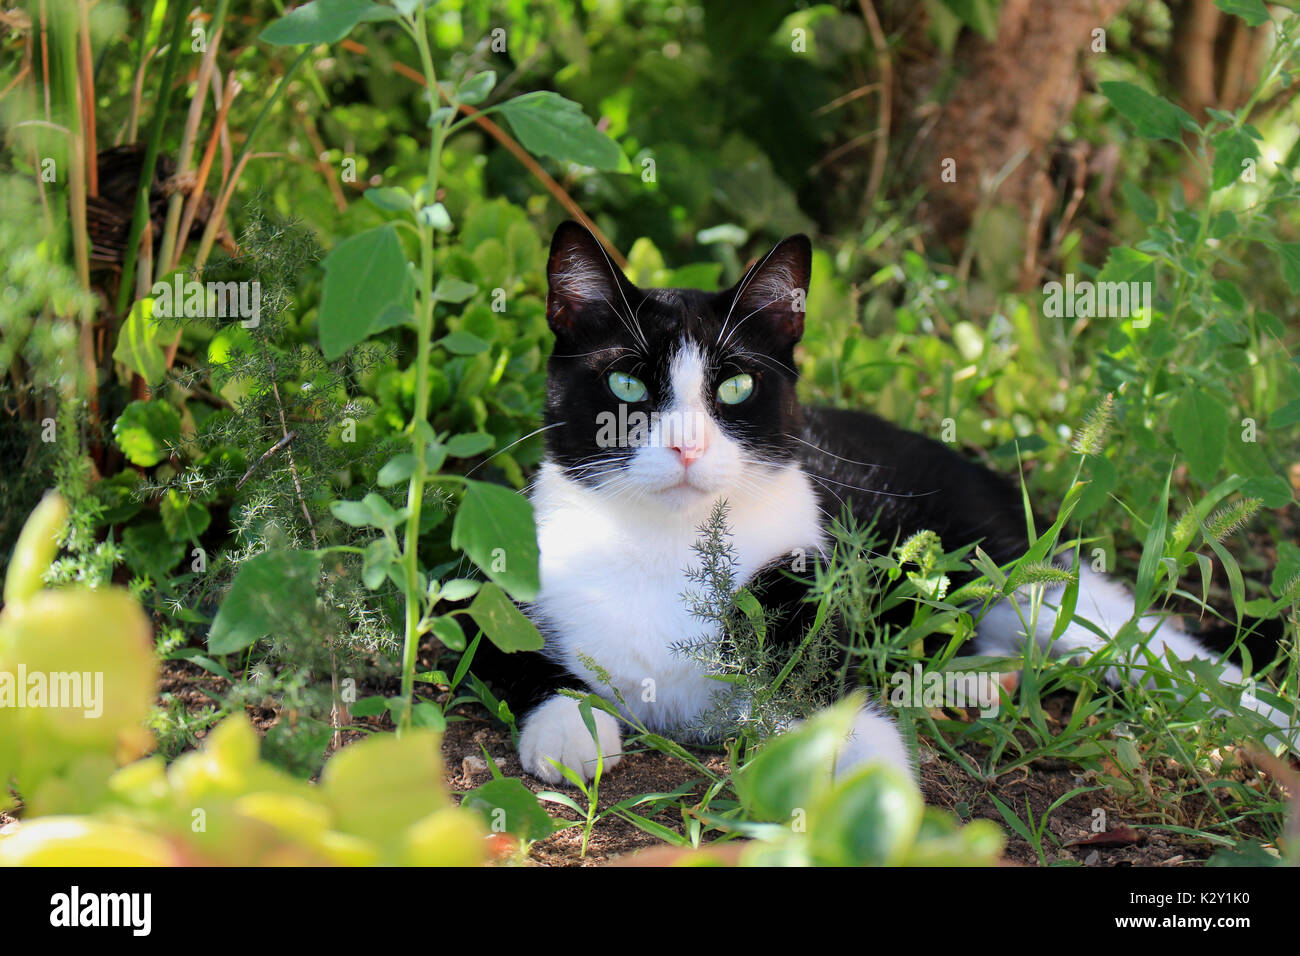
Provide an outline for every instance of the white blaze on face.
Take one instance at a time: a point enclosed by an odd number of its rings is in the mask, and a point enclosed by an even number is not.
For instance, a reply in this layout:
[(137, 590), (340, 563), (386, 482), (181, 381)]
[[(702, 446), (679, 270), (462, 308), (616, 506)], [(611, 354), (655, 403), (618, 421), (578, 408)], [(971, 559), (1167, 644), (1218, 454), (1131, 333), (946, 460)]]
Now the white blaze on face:
[(739, 446), (723, 433), (712, 415), (707, 362), (698, 344), (684, 340), (670, 363), (670, 399), (660, 409), (648, 432), (646, 445), (638, 450), (629, 467), (635, 481), (649, 490), (688, 495), (700, 492), (717, 493), (733, 486), (741, 467)]

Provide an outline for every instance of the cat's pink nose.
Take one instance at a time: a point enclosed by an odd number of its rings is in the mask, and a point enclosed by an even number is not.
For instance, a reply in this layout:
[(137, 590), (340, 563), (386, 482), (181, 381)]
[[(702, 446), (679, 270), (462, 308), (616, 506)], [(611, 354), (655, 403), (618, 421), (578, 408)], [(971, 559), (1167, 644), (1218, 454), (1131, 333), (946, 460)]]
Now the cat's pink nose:
[(675, 452), (684, 466), (688, 466), (701, 457), (707, 449), (707, 441), (676, 442), (669, 446)]

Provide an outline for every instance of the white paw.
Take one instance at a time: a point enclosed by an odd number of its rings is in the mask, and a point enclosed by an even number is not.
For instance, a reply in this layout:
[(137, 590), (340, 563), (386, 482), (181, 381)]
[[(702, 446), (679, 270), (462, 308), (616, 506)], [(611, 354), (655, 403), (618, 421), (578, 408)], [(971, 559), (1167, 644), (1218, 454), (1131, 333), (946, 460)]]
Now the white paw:
[(835, 778), (843, 778), (865, 764), (875, 761), (883, 762), (900, 770), (910, 779), (916, 780), (916, 771), (905, 743), (895, 723), (887, 716), (880, 712), (874, 704), (868, 703), (859, 712), (855, 718), (853, 728), (836, 755)]
[[(524, 770), (549, 784), (558, 784), (565, 778), (550, 761), (555, 760), (577, 772), (585, 781), (594, 777), (598, 753), (596, 744), (582, 719), (579, 701), (558, 694), (535, 709), (525, 721), (520, 735), (519, 752)], [(621, 761), (621, 735), (617, 720), (606, 712), (593, 707), (592, 712), (597, 732), (604, 770), (608, 771)]]

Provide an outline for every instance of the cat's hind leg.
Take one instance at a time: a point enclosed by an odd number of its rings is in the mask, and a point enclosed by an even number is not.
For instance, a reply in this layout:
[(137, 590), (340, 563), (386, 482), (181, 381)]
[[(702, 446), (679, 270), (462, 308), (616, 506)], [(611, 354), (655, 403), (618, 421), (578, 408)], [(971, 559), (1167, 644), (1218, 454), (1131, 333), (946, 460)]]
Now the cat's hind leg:
[[(1136, 612), (1133, 597), (1122, 584), (1083, 565), (1079, 570), (1079, 588), (1074, 617), (1055, 641), (1050, 640), (1055, 627), (1062, 586), (1047, 590), (1037, 610), (1036, 620), (1031, 600), (1026, 594), (1002, 601), (990, 609), (979, 622), (976, 651), (983, 656), (1022, 657), (1026, 638), (1026, 626), (1032, 626), (1037, 645), (1051, 657), (1086, 657), (1102, 649), (1108, 641), (1079, 622), (1085, 618), (1112, 638)], [(1180, 660), (1202, 659), (1216, 662), (1219, 656), (1162, 615), (1145, 615), (1136, 622), (1144, 637), (1143, 646), (1158, 660), (1163, 660), (1167, 650)], [(1243, 702), (1279, 729), (1265, 741), (1271, 748), (1283, 744), (1298, 752), (1296, 719), (1251, 695), (1243, 698)], [(1130, 673), (1140, 673), (1148, 665), (1142, 646), (1134, 646), (1122, 664), (1131, 665)], [(1243, 673), (1234, 663), (1224, 662), (1219, 679), (1225, 684), (1242, 685)], [(1105, 676), (1114, 687), (1120, 683), (1120, 667), (1110, 667)]]

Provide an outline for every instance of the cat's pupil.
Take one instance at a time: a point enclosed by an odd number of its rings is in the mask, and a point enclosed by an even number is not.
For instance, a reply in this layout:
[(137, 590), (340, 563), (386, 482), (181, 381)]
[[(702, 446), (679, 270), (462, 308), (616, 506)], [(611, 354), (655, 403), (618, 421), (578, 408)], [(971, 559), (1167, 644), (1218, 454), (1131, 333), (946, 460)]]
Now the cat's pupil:
[(717, 391), (718, 398), (722, 403), (732, 405), (741, 403), (750, 396), (754, 389), (754, 381), (752, 376), (748, 374), (742, 374), (732, 377), (722, 382)]
[(626, 402), (638, 402), (644, 399), (647, 394), (646, 386), (637, 378), (624, 372), (611, 372), (608, 377), (609, 386), (615, 397)]

